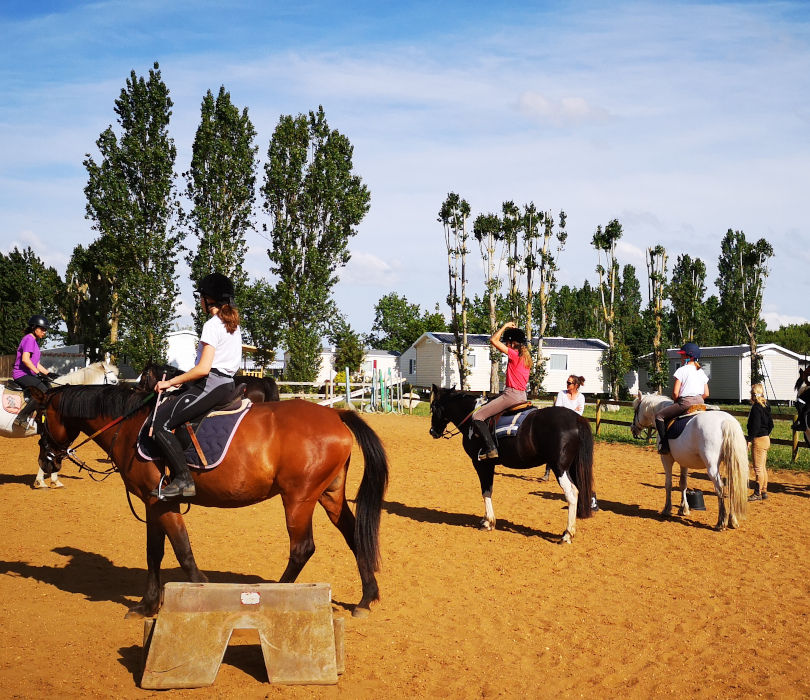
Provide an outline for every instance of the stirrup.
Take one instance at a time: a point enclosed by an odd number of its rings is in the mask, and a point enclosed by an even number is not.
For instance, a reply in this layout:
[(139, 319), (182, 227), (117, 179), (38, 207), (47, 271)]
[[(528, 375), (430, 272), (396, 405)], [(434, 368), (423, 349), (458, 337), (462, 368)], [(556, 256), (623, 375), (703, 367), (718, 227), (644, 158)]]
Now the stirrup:
[(478, 452), (478, 461), (482, 461), (488, 459), (498, 459), (499, 455), (497, 448), (493, 448), (493, 449), (485, 453), (483, 449)]

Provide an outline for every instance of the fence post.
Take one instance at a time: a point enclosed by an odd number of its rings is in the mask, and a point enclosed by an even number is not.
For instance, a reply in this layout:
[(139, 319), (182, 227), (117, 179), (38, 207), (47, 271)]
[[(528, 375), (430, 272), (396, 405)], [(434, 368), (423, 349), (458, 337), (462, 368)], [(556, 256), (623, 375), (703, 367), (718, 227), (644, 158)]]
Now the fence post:
[[(800, 433), (793, 429), (793, 436), (792, 440), (793, 444), (792, 451), (792, 457), (791, 461), (796, 462), (799, 449), (799, 439)], [(794, 426), (798, 420), (798, 413), (797, 411), (796, 421), (794, 421)]]
[(601, 418), (601, 410), (602, 400), (598, 398), (596, 404), (595, 434), (598, 436), (600, 432)]

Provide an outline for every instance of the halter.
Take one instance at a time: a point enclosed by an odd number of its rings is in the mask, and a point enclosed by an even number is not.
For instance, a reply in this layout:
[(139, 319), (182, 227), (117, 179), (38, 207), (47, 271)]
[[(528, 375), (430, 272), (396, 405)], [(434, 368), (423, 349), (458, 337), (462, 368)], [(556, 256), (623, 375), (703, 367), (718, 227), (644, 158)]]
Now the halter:
[[(439, 437), (446, 439), (451, 439), (457, 435), (461, 434), (460, 428), (466, 421), (470, 419), (475, 412), (484, 402), (483, 397), (479, 397), (476, 401), (472, 411), (464, 418), (460, 422), (456, 424), (455, 431), (449, 430), (446, 425), (444, 431)], [(431, 410), (433, 413), (433, 408), (431, 405)], [(451, 421), (448, 420), (448, 426)]]

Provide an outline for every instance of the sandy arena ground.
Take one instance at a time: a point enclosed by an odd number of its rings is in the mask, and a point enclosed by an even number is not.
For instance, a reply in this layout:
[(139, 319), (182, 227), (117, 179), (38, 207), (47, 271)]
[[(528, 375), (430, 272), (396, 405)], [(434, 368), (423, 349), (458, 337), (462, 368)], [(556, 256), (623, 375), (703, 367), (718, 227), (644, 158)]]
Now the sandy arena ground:
[[(356, 700), (387, 698), (793, 698), (810, 697), (810, 476), (783, 472), (773, 474), (769, 501), (753, 504), (741, 530), (714, 533), (718, 505), (704, 472), (691, 478), (691, 485), (704, 490), (707, 509), (686, 519), (658, 517), (664, 501), (662, 467), (652, 450), (622, 445), (596, 445), (596, 478), (602, 512), (582, 522), (573, 546), (555, 544), (566, 525), (563, 496), (555, 481), (539, 482), (542, 471), (512, 472), (499, 468), (493, 494), (498, 530), (487, 534), (476, 529), (483, 511), (477, 479), (458, 441), (431, 440), (427, 418), (373, 415), (368, 420), (387, 445), (392, 475), (382, 518), (383, 570), (378, 578), (383, 598), (366, 620), (349, 615), (360, 596), (360, 583), (353, 557), (320, 508), (315, 519), (316, 552), (298, 581), (332, 583), (334, 614), (346, 619), (346, 669), (337, 686), (269, 686), (255, 631), (235, 633), (214, 686), (208, 689), (155, 692), (139, 689), (143, 621), (123, 619), (129, 605), (141, 598), (146, 575), (144, 526), (132, 519), (118, 475), (98, 484), (68, 463), (63, 470), (64, 490), (35, 491), (30, 488), (36, 468), (36, 439), (0, 440), (0, 630), (0, 698), (336, 698)], [(193, 508), (186, 519), (198, 563), (213, 582), (274, 582), (286, 566), (288, 542), (280, 500), (234, 511)], [(185, 580), (168, 545), (163, 580)], [(363, 468), (358, 452), (350, 470), (353, 497)], [(105, 455), (93, 444), (80, 451), (92, 465)]]

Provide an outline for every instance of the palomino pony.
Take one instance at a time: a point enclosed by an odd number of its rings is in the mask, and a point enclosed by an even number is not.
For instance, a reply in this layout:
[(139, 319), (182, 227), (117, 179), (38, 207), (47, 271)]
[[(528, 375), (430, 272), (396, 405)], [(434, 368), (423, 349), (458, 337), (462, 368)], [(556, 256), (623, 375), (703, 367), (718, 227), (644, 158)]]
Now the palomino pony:
[[(245, 397), (255, 403), (280, 400), (280, 395), (277, 383), (273, 378), (238, 375), (233, 377), (236, 386), (245, 385)], [(146, 366), (142, 373), (138, 388), (152, 390), (157, 382), (165, 375), (167, 380), (184, 372), (179, 369), (170, 365), (155, 364), (150, 362)]]
[[(681, 499), (679, 515), (688, 516), (690, 512), (686, 495), (688, 470), (706, 469), (715, 489), (719, 506), (718, 520), (714, 530), (721, 531), (727, 527), (736, 528), (746, 515), (748, 491), (748, 461), (746, 440), (739, 422), (730, 414), (719, 411), (704, 411), (690, 419), (680, 436), (669, 439), (670, 454), (660, 456), (665, 472), (666, 500), (662, 515), (669, 516), (671, 512), (672, 468), (676, 461), (681, 467), (680, 483)], [(674, 402), (667, 397), (658, 395), (644, 395), (639, 394), (634, 403), (634, 415), (631, 431), (635, 438), (639, 438), (644, 429), (654, 427), (656, 413)], [(721, 461), (726, 465), (728, 488), (728, 512), (723, 495), (724, 485), (720, 470)]]
[[(242, 420), (225, 457), (217, 468), (193, 474), (197, 496), (185, 502), (208, 507), (244, 507), (281, 495), (290, 542), (289, 563), (278, 582), (293, 582), (314, 552), (312, 518), (316, 503), (320, 503), (355, 555), (362, 583), (362, 597), (352, 614), (359, 617), (368, 614), (371, 603), (380, 599), (375, 573), (379, 567), (379, 528), (382, 502), (388, 479), (388, 462), (380, 439), (358, 414), (315, 405), (301, 400), (254, 404)], [(146, 512), (148, 578), (143, 600), (130, 610), (129, 616), (153, 616), (160, 606), (160, 569), (167, 535), (182, 569), (191, 582), (206, 582), (206, 576), (198, 569), (180, 510), (182, 500), (161, 501), (150, 494), (162, 475), (162, 464), (140, 458), (135, 440), (155, 404), (154, 394), (126, 387), (64, 387), (36, 396), (45, 405), (46, 419), (40, 442), (39, 463), (61, 462), (80, 433), (86, 433), (107, 453), (124, 481), (127, 491), (144, 501)], [(354, 437), (358, 441), (366, 465), (356, 499), (356, 516), (352, 513), (345, 496), (346, 479)]]
[(484, 500), (485, 516), (481, 523), (481, 529), (493, 530), (496, 523), (492, 501), (495, 465), (499, 463), (511, 469), (527, 469), (547, 464), (555, 475), (568, 503), (568, 522), (560, 542), (571, 543), (576, 533), (576, 517), (589, 518), (592, 514), (593, 478), (593, 438), (589, 422), (570, 409), (561, 407), (549, 407), (537, 410), (527, 416), (513, 438), (501, 439), (498, 459), (478, 460), (478, 454), (484, 443), (472, 427), (470, 418), (477, 405), (478, 396), (453, 389), (444, 389), (433, 385), (430, 402), (432, 417), (430, 435), (436, 439), (445, 436), (447, 426), (451, 423), (462, 433), (462, 445), (478, 475)]

